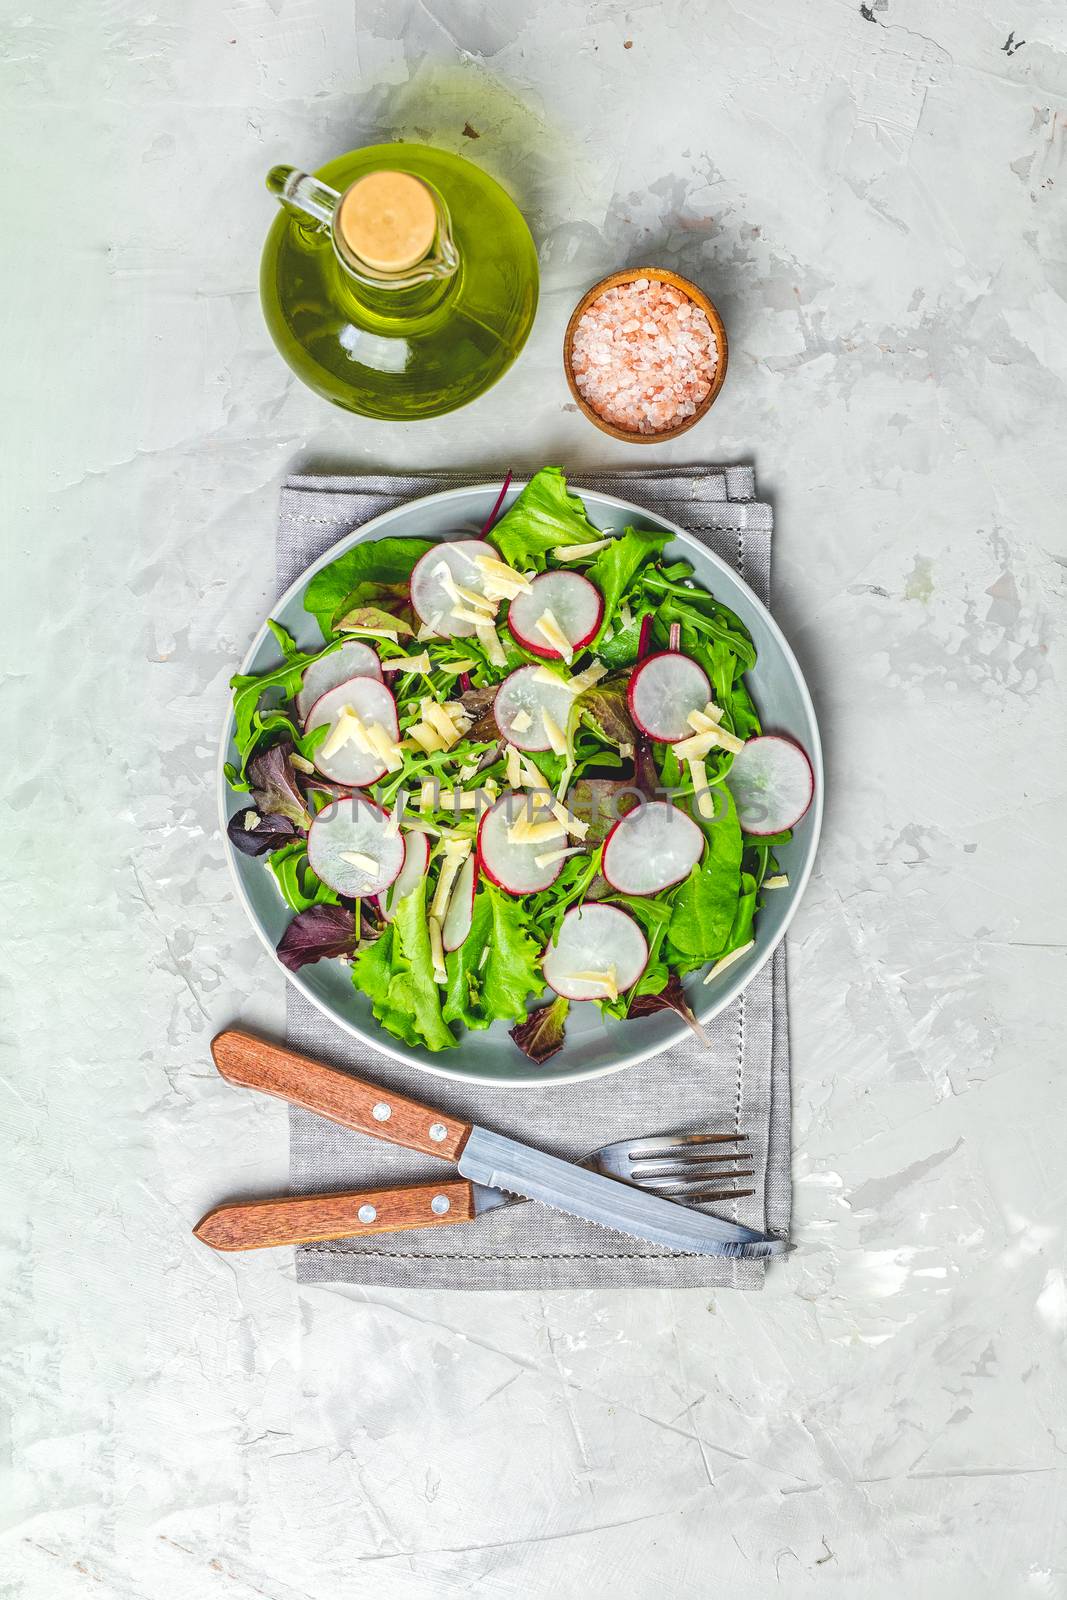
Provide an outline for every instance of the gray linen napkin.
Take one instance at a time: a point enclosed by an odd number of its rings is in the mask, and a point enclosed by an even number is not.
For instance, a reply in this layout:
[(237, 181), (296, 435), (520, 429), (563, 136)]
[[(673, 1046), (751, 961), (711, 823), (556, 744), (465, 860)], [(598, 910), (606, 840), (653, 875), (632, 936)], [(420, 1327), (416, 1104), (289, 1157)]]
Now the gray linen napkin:
[[(616, 1138), (709, 1128), (745, 1130), (755, 1166), (754, 1195), (725, 1207), (723, 1213), (758, 1229), (785, 1233), (790, 1221), (790, 1091), (785, 946), (710, 1028), (710, 1050), (693, 1036), (631, 1069), (580, 1083), (519, 1090), (452, 1083), (406, 1066), (351, 1039), (290, 987), (287, 994), (287, 1034), (292, 1046), (471, 1121), (573, 1160)], [(306, 1282), (344, 1281), (369, 1285), (463, 1289), (722, 1286), (749, 1289), (762, 1287), (766, 1263), (675, 1254), (531, 1203), (488, 1214), (474, 1223), (303, 1246), (296, 1253), (297, 1278)], [(769, 599), (772, 522), (770, 505), (756, 503), (753, 471), (740, 467), (641, 469), (574, 476), (571, 484), (630, 499), (679, 523), (731, 564), (765, 602)], [(410, 498), (486, 479), (484, 474), (427, 472), (349, 477), (291, 476), (282, 492), (277, 545), (277, 581), (281, 593), (317, 556), (354, 527)], [(443, 1162), (386, 1144), (290, 1108), (290, 1186), (294, 1192), (334, 1191), (433, 1181), (448, 1171)]]

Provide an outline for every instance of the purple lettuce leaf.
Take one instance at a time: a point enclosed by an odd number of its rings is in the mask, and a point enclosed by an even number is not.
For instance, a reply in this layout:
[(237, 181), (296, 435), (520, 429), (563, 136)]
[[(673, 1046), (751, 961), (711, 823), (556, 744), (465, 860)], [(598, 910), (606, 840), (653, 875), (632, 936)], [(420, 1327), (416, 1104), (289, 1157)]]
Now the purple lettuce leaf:
[(562, 1048), (565, 1036), (565, 1021), (569, 1007), (569, 1001), (561, 995), (548, 1005), (538, 1008), (529, 1015), (526, 1021), (511, 1028), (510, 1035), (519, 1048), (537, 1065), (541, 1065)]
[[(289, 819), (276, 813), (261, 814), (255, 807), (244, 807), (231, 816), (227, 829), (227, 835), (232, 845), (243, 854), (255, 857), (264, 855), (291, 841), (296, 835), (296, 829)], [(255, 825), (250, 827), (247, 818), (257, 818)]]
[(615, 678), (602, 681), (585, 692), (580, 698), (581, 712), (608, 743), (634, 748), (638, 735), (630, 715), (627, 699), (627, 678)]
[(295, 748), (290, 740), (286, 740), (271, 746), (254, 757), (249, 766), (248, 776), (257, 809), (264, 815), (276, 814), (288, 819), (296, 829), (306, 830), (310, 825), (311, 820), (297, 776), (290, 760)]
[(632, 1019), (653, 1014), (665, 1009), (670, 1009), (680, 1016), (704, 1044), (711, 1044), (708, 1036), (689, 1006), (686, 1000), (680, 979), (677, 974), (672, 972), (665, 987), (658, 993), (640, 993), (631, 1000), (626, 1017)]

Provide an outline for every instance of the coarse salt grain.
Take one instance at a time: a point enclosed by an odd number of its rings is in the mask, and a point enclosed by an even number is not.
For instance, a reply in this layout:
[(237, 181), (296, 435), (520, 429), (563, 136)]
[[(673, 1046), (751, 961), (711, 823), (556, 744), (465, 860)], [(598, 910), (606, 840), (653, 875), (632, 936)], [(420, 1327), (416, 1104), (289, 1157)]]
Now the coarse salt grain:
[(705, 313), (679, 289), (659, 281), (641, 278), (605, 291), (588, 307), (576, 324), (571, 353), (572, 370), (579, 391), (586, 403), (604, 420), (630, 433), (653, 434), (670, 430), (693, 415), (709, 393), (719, 357), (716, 336)]

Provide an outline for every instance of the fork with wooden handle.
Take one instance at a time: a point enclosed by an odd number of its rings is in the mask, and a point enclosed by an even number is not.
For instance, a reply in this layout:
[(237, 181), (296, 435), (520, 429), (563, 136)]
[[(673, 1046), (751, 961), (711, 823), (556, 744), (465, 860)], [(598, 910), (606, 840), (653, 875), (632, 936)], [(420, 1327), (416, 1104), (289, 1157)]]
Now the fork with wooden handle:
[[(735, 1185), (755, 1174), (745, 1164), (745, 1136), (737, 1131), (618, 1142), (590, 1155), (582, 1165), (602, 1175), (589, 1181), (608, 1190), (602, 1205), (565, 1179), (580, 1168), (483, 1131), (403, 1096), (242, 1032), (230, 1029), (213, 1040), (212, 1053), (219, 1073), (231, 1083), (264, 1092), (380, 1139), (450, 1160), (462, 1160), (470, 1143), (487, 1146), (493, 1156), (516, 1151), (531, 1158), (533, 1180), (541, 1163), (562, 1171), (564, 1196), (508, 1192), (491, 1181), (459, 1177), (437, 1183), (362, 1191), (285, 1197), (224, 1205), (210, 1211), (193, 1230), (198, 1238), (217, 1249), (231, 1251), (323, 1241), (364, 1234), (457, 1224), (527, 1198), (540, 1198), (604, 1225), (630, 1231), (636, 1214), (640, 1237), (663, 1243), (662, 1228), (682, 1227), (681, 1247), (708, 1253), (776, 1254), (786, 1247), (747, 1228), (704, 1214), (693, 1241), (692, 1213), (658, 1198), (672, 1188), (700, 1203), (738, 1198), (754, 1192)], [(620, 1206), (618, 1180), (646, 1191), (650, 1199)], [(686, 1186), (689, 1173), (700, 1182)]]

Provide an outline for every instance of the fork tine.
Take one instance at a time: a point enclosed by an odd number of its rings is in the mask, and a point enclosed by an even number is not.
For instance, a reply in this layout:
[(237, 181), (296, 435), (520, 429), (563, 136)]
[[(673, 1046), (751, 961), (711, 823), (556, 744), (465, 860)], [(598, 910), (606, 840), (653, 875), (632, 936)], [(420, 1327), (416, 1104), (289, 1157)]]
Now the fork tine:
[(755, 1194), (755, 1189), (737, 1189), (731, 1190), (709, 1192), (688, 1197), (687, 1203), (691, 1205), (710, 1203), (719, 1203), (729, 1200), (749, 1197)]
[(696, 1178), (666, 1182), (659, 1180), (651, 1181), (634, 1177), (631, 1182), (637, 1187), (655, 1192), (668, 1197), (683, 1196), (687, 1197), (698, 1191), (743, 1179), (754, 1177), (754, 1169), (747, 1169), (709, 1174)]
[(751, 1160), (751, 1152), (742, 1150), (696, 1156), (691, 1159), (660, 1160), (648, 1159), (631, 1162), (631, 1172), (634, 1178), (646, 1178), (669, 1177), (674, 1174), (684, 1176), (733, 1162)]
[(650, 1137), (628, 1141), (626, 1147), (630, 1160), (641, 1160), (673, 1158), (683, 1160), (699, 1158), (700, 1146), (744, 1142), (750, 1137), (747, 1133), (736, 1132), (732, 1133), (701, 1133), (690, 1135)]

